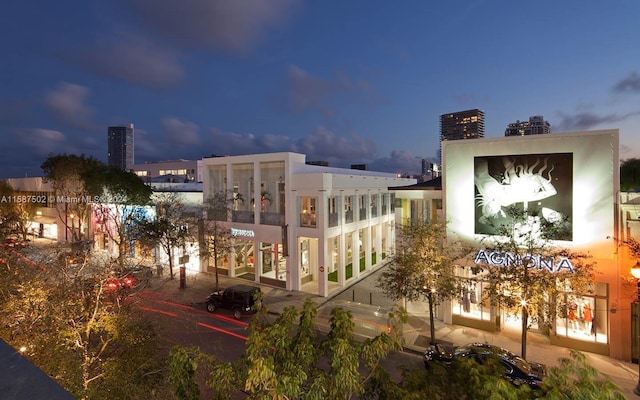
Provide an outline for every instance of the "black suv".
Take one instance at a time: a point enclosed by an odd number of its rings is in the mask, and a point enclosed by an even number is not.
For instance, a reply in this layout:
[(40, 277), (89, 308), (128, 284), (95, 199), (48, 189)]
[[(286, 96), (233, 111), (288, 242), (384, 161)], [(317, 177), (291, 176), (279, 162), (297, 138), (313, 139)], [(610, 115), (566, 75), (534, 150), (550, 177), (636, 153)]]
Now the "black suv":
[(260, 288), (247, 285), (237, 285), (211, 293), (207, 299), (206, 307), (209, 312), (215, 312), (217, 308), (221, 308), (230, 309), (232, 312), (235, 319), (240, 319), (243, 314), (253, 313), (254, 311), (253, 307), (255, 303), (254, 295), (258, 292), (260, 292)]

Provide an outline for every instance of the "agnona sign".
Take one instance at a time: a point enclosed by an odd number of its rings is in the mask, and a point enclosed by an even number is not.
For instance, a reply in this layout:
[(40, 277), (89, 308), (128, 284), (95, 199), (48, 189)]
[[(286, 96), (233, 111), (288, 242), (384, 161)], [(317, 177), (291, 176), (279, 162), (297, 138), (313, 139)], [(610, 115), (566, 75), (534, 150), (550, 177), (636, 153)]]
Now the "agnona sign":
[(556, 259), (545, 257), (541, 255), (524, 255), (514, 254), (507, 252), (503, 252), (496, 250), (491, 250), (481, 249), (476, 255), (474, 261), (477, 264), (483, 264), (493, 266), (504, 267), (516, 265), (521, 265), (527, 261), (529, 269), (547, 270), (551, 272), (557, 272), (566, 271), (574, 273), (575, 271), (571, 262), (567, 257), (560, 257)]

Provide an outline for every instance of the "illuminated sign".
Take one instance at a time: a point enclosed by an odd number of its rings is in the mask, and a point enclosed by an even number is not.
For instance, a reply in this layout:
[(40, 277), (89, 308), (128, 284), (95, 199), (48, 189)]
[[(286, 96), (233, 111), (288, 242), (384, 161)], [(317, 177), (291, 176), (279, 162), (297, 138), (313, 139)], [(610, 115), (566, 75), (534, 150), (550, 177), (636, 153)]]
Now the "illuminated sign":
[(231, 228), (231, 235), (234, 237), (240, 236), (247, 237), (255, 237), (255, 233), (253, 230), (241, 229)]
[(539, 255), (514, 255), (508, 252), (494, 251), (488, 251), (483, 249), (478, 251), (474, 259), (475, 264), (483, 264), (492, 266), (505, 267), (518, 265), (522, 265), (525, 260), (528, 260), (528, 269), (546, 270), (550, 272), (557, 272), (566, 271), (574, 273), (575, 271), (570, 260), (565, 257), (561, 257), (556, 260)]

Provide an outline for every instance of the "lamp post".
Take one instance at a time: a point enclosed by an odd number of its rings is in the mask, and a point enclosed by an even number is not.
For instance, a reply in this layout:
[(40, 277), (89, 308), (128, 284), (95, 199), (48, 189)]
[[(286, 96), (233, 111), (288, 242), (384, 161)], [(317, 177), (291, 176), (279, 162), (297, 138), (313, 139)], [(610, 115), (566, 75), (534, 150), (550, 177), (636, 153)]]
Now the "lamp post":
[[(640, 260), (631, 268), (631, 274), (636, 278), (637, 284), (637, 290), (636, 299), (634, 302), (636, 306), (637, 313), (640, 314)], [(640, 347), (640, 315), (636, 315), (636, 324), (637, 330), (636, 335), (638, 340), (639, 340), (638, 344)], [(633, 391), (636, 395), (640, 396), (640, 355), (638, 359), (639, 369), (639, 377), (638, 382), (636, 386)]]

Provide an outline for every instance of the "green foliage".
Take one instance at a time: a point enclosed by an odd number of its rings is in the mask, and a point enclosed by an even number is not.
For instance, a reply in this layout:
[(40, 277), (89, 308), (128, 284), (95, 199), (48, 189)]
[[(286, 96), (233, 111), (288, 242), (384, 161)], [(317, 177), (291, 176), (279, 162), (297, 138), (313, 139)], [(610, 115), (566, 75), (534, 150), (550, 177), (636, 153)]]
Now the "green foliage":
[(552, 400), (587, 399), (610, 400), (624, 400), (625, 396), (621, 392), (619, 387), (609, 380), (604, 378), (597, 369), (590, 365), (585, 355), (576, 350), (571, 350), (570, 357), (561, 359), (559, 366), (550, 368), (544, 381), (546, 392), (544, 398)]
[(431, 342), (435, 343), (435, 332), (434, 307), (442, 301), (450, 299), (460, 292), (459, 283), (455, 275), (455, 263), (466, 254), (469, 250), (457, 243), (446, 243), (446, 224), (434, 221), (414, 220), (402, 227), (398, 239), (398, 252), (393, 258), (388, 269), (384, 271), (376, 284), (389, 297), (395, 300), (405, 299), (409, 301), (427, 300), (430, 311)]
[(206, 217), (202, 227), (205, 244), (200, 248), (202, 256), (212, 256), (214, 264), (216, 283), (215, 289), (219, 290), (218, 266), (222, 259), (232, 252), (233, 247), (233, 243), (230, 231), (226, 223), (230, 221), (233, 210), (234, 203), (243, 202), (241, 195), (228, 191), (219, 191), (204, 201), (204, 214)]
[(90, 169), (82, 171), (80, 175), (86, 190), (91, 197), (100, 199), (99, 203), (105, 203), (142, 206), (151, 204), (151, 196), (154, 190), (142, 180), (139, 176), (132, 172), (123, 170), (117, 167), (101, 164)]
[(169, 259), (169, 268), (171, 279), (174, 275), (174, 257), (175, 249), (184, 247), (188, 240), (194, 238), (194, 232), (197, 232), (197, 218), (195, 212), (188, 209), (180, 197), (178, 193), (173, 192), (160, 195), (154, 202), (156, 209), (156, 217), (150, 220), (146, 218), (136, 221), (137, 235), (141, 242), (150, 248), (160, 246)]
[[(391, 334), (383, 334), (363, 342), (357, 342), (353, 336), (354, 324), (349, 313), (338, 307), (332, 311), (331, 332), (325, 337), (319, 337), (315, 330), (316, 304), (308, 298), (300, 311), (288, 306), (275, 321), (271, 322), (266, 318), (267, 312), (261, 301), (262, 294), (258, 294), (256, 314), (251, 323), (246, 352), (242, 359), (232, 363), (216, 363), (206, 383), (215, 390), (215, 399), (231, 399), (235, 391), (241, 388), (253, 399), (348, 399), (358, 395), (371, 397), (387, 391), (390, 380), (379, 364), (391, 351), (400, 350), (402, 345), (401, 323), (406, 320), (406, 314), (401, 310), (396, 310), (392, 316)], [(191, 382), (193, 364), (185, 355), (180, 362), (171, 364), (171, 368), (180, 369), (170, 374), (181, 378), (175, 382)]]
[[(53, 189), (53, 193), (57, 198), (62, 197), (68, 198), (65, 202), (53, 204), (57, 209), (60, 216), (69, 229), (69, 220), (65, 215), (75, 215), (78, 219), (80, 225), (77, 230), (71, 229), (72, 236), (70, 240), (75, 241), (83, 239), (77, 234), (83, 231), (81, 228), (83, 224), (88, 223), (88, 219), (91, 212), (91, 202), (84, 200), (90, 196), (89, 191), (86, 185), (85, 175), (95, 170), (101, 170), (106, 166), (97, 159), (83, 155), (65, 154), (59, 154), (57, 155), (51, 155), (45, 160), (41, 166), (44, 174), (43, 182), (52, 184)], [(70, 222), (74, 222), (73, 217)]]
[(179, 346), (174, 346), (170, 351), (168, 363), (170, 372), (169, 376), (169, 380), (174, 388), (176, 396), (182, 400), (196, 400), (200, 398), (200, 392), (198, 384), (196, 380), (196, 371), (198, 367), (198, 363), (197, 358), (192, 355), (195, 349), (189, 349)]
[(624, 160), (621, 165), (620, 170), (620, 187), (622, 191), (637, 191), (640, 186), (640, 159), (632, 158), (633, 159)]
[(25, 355), (36, 365), (59, 382), (63, 387), (79, 398), (103, 399), (112, 398), (153, 398), (163, 386), (162, 371), (154, 326), (139, 314), (135, 313), (117, 297), (109, 296), (103, 292), (104, 280), (97, 274), (93, 276), (70, 274), (65, 265), (48, 264), (46, 270), (40, 270), (20, 259), (11, 258), (0, 264), (1, 289), (0, 294), (0, 335), (15, 347), (26, 347)]

